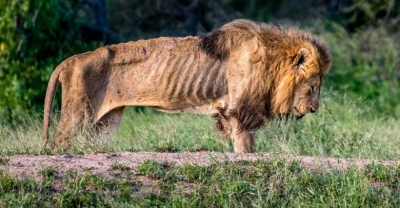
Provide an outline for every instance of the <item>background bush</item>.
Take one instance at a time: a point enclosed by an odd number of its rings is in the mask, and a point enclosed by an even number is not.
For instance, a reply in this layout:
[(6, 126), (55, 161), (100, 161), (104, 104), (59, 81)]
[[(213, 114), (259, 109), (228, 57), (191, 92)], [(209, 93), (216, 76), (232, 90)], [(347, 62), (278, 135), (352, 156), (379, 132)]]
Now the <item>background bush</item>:
[(382, 26), (366, 28), (353, 33), (348, 33), (342, 26), (335, 23), (330, 23), (327, 30), (322, 33), (332, 47), (332, 51), (334, 59), (334, 63), (332, 68), (326, 79), (328, 84), (332, 89), (348, 96), (356, 98), (360, 97), (365, 100), (374, 107), (376, 113), (396, 116), (400, 116), (400, 95), (399, 84), (400, 76), (398, 44), (396, 38), (396, 34), (390, 33), (387, 28)]
[(80, 52), (90, 50), (100, 45), (93, 41), (86, 41), (82, 35), (81, 27), (85, 20), (77, 17), (74, 11), (74, 5), (56, 0), (18, 0), (12, 1), (4, 0), (0, 0), (0, 90), (0, 117), (3, 122), (8, 120), (26, 111), (39, 113), (42, 108), (48, 79), (57, 64), (67, 57)]
[(304, 1), (300, 4), (295, 0), (283, 0), (267, 2), (260, 0), (220, 0), (212, 1), (200, 0), (196, 1), (186, 0), (74, 0), (70, 1), (56, 0), (0, 0), (0, 122), (4, 123), (10, 121), (25, 112), (29, 112), (30, 115), (41, 114), (47, 81), (55, 67), (63, 60), (71, 55), (94, 49), (99, 46), (123, 41), (162, 36), (177, 36), (196, 35), (208, 32), (226, 22), (236, 18), (247, 18), (255, 20), (295, 25), (323, 36), (331, 47), (333, 55), (333, 66), (326, 79), (326, 89), (334, 91), (338, 94), (359, 100), (371, 105), (378, 116), (400, 116), (400, 95), (399, 88), (400, 72), (399, 65), (400, 59), (398, 49), (400, 45), (399, 40), (400, 2), (393, 0), (373, 0), (369, 1), (355, 0)]

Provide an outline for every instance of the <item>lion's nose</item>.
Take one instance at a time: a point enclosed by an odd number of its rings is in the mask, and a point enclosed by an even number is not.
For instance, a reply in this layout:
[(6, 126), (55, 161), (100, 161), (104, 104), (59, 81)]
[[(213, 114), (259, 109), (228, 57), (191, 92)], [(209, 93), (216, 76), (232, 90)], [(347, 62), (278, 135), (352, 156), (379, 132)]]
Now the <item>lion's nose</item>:
[(310, 113), (314, 113), (318, 110), (312, 106), (311, 106), (309, 110), (310, 110)]

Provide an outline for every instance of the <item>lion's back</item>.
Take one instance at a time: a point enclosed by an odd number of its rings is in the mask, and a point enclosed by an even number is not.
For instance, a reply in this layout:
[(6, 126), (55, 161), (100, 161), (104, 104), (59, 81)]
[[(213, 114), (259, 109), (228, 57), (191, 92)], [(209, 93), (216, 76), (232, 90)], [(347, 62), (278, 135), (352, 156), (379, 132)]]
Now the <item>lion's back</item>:
[(142, 40), (103, 47), (94, 51), (74, 56), (67, 61), (73, 66), (65, 73), (67, 78), (72, 74), (83, 83), (90, 85), (86, 90), (102, 96), (102, 103), (107, 103), (112, 108), (124, 105), (141, 105), (158, 107), (166, 110), (188, 109), (197, 106), (207, 105), (218, 99), (227, 93), (225, 74), (225, 70), (221, 68), (221, 61), (208, 56), (199, 46), (200, 38), (196, 37), (172, 38), (162, 37), (157, 39)]

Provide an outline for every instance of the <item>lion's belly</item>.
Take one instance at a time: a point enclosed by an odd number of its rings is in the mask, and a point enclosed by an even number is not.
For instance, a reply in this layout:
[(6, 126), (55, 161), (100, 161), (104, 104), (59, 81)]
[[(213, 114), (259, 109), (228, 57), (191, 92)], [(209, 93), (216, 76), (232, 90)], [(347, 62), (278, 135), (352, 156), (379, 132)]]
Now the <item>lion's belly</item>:
[(159, 111), (160, 111), (168, 113), (191, 113), (209, 115), (217, 114), (222, 109), (226, 109), (227, 105), (227, 96), (224, 96), (219, 99), (211, 102), (205, 102), (201, 104), (197, 104), (180, 103), (170, 104), (164, 103), (164, 105), (152, 105), (149, 107), (151, 107)]
[(198, 106), (192, 106), (180, 108), (173, 108), (171, 109), (163, 107), (157, 106), (152, 106), (153, 109), (164, 112), (169, 113), (192, 113), (201, 114), (205, 114), (205, 115), (218, 113), (218, 111), (210, 104), (206, 105)]

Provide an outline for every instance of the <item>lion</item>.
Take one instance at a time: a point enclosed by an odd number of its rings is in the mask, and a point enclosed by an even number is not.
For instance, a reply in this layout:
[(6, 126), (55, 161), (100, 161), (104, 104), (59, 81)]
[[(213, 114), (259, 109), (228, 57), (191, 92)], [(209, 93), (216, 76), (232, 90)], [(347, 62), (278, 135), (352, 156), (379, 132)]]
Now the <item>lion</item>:
[(54, 134), (54, 139), (51, 143), (52, 151), (64, 151), (71, 147), (71, 140), (78, 131), (91, 131), (90, 136), (97, 138), (113, 134), (117, 131), (125, 106), (147, 106), (167, 113), (192, 113), (212, 115), (217, 121), (215, 128), (217, 134), (224, 138), (231, 137), (235, 153), (254, 153), (254, 139), (253, 132), (266, 122), (291, 114), (299, 119), (308, 113), (315, 113), (319, 107), (320, 94), (324, 76), (331, 66), (331, 56), (326, 43), (318, 36), (290, 27), (281, 27), (276, 25), (240, 19), (228, 23), (206, 35), (185, 37), (164, 37), (101, 47), (94, 51), (72, 56), (61, 63), (51, 75), (47, 88), (44, 107), (44, 127), (43, 146), (48, 142), (52, 106), (58, 83), (62, 84), (62, 97), (60, 118)]

